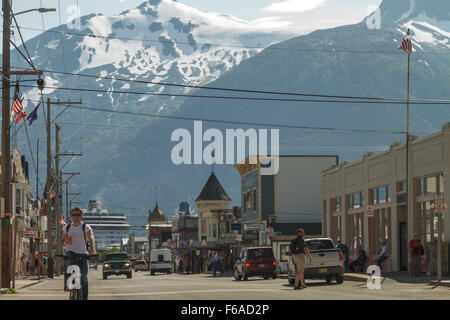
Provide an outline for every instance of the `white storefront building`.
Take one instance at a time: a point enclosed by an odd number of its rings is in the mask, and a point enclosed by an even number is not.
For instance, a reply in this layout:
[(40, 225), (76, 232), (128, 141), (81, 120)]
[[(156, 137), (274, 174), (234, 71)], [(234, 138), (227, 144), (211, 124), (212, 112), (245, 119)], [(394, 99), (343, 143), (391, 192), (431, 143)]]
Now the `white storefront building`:
[[(409, 265), (408, 244), (415, 233), (419, 234), (426, 252), (425, 272), (434, 274), (437, 265), (436, 258), (439, 216), (433, 208), (435, 194), (443, 193), (445, 203), (450, 204), (450, 152), (450, 122), (443, 125), (442, 132), (419, 139), (413, 136), (409, 145), (409, 184), (408, 197), (406, 197), (406, 146), (399, 142), (392, 143), (388, 151), (378, 154), (366, 153), (360, 161), (353, 163), (343, 162), (337, 166), (331, 166), (322, 172), (323, 234), (332, 238), (336, 241), (339, 239), (350, 247), (350, 256), (355, 257), (360, 247), (375, 258), (384, 239), (387, 243), (390, 257), (385, 264), (384, 271), (394, 271), (407, 270)], [(450, 239), (450, 209), (445, 209), (442, 215), (443, 271), (448, 273), (448, 243)], [(367, 212), (367, 205), (373, 205), (374, 216), (369, 218)]]

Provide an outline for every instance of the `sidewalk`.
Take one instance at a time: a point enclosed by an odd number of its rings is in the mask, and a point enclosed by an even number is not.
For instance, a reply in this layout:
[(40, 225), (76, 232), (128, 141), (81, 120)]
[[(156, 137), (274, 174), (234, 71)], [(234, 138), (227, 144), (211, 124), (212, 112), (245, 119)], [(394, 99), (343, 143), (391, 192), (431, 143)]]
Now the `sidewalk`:
[[(15, 287), (16, 291), (18, 291), (25, 288), (41, 283), (42, 283), (45, 278), (46, 277), (41, 277), (39, 281), (37, 278), (38, 277), (23, 277), (23, 278), (15, 280)], [(0, 288), (0, 295), (5, 293), (8, 290), (6, 289)]]
[[(424, 275), (417, 277), (410, 277), (409, 272), (390, 272), (386, 273), (381, 273), (381, 281), (390, 280), (395, 282), (415, 284), (425, 284), (443, 286), (450, 286), (450, 276), (443, 277), (443, 281), (439, 282), (436, 281), (436, 276), (430, 276)], [(359, 273), (344, 273), (344, 280), (349, 281), (366, 282), (368, 278), (369, 274)]]

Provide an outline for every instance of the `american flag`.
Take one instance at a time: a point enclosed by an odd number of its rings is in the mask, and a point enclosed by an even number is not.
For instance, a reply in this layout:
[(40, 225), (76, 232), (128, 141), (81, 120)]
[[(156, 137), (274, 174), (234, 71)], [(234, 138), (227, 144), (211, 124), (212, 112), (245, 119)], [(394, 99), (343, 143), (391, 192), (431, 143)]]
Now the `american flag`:
[(402, 40), (401, 44), (398, 47), (398, 49), (400, 49), (404, 51), (409, 54), (413, 53), (412, 52), (412, 44), (411, 40), (409, 36), (405, 36)]
[(21, 99), (19, 95), (18, 90), (16, 90), (14, 95), (14, 99), (12, 104), (12, 108), (15, 115), (16, 117), (17, 115), (16, 123), (17, 123), (23, 118), (27, 115), (26, 114), (23, 109), (22, 99)]

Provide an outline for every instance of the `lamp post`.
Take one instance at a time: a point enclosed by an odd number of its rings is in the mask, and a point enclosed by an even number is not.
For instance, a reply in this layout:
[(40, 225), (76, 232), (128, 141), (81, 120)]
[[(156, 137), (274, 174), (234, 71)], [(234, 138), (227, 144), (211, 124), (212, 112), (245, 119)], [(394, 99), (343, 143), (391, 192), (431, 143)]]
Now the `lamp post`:
[(2, 186), (1, 195), (5, 203), (4, 208), (5, 216), (1, 218), (1, 231), (0, 283), (0, 287), (11, 288), (11, 275), (10, 271), (11, 265), (10, 257), (11, 253), (11, 243), (10, 238), (11, 228), (10, 217), (12, 217), (11, 198), (10, 190), (11, 186), (11, 182), (10, 131), (10, 121), (11, 117), (10, 108), (10, 79), (11, 75), (22, 75), (26, 74), (41, 75), (40, 71), (16, 71), (12, 72), (10, 69), (11, 19), (17, 15), (32, 11), (38, 11), (43, 12), (56, 11), (56, 9), (46, 9), (44, 8), (28, 10), (14, 14), (11, 9), (10, 0), (2, 0), (3, 16), (3, 32), (2, 65), (2, 134), (1, 142), (2, 144), (1, 153), (2, 153), (1, 164), (2, 173), (1, 178), (1, 182)]

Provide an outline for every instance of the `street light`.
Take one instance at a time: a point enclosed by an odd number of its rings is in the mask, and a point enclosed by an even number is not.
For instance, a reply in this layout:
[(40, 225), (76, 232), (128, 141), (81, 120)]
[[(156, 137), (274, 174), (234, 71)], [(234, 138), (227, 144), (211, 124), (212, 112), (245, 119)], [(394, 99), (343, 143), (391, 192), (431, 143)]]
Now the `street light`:
[(52, 12), (56, 11), (56, 8), (38, 8), (34, 9), (31, 9), (23, 11), (16, 13), (12, 14), (15, 16), (25, 13), (34, 11), (38, 11), (39, 13), (43, 13)]
[[(1, 146), (1, 151), (2, 155), (1, 164), (2, 173), (1, 178), (1, 186), (2, 184), (1, 196), (4, 200), (5, 204), (5, 210), (6, 217), (1, 216), (1, 232), (2, 254), (0, 257), (0, 287), (11, 288), (11, 279), (9, 269), (11, 268), (11, 261), (15, 265), (15, 261), (10, 260), (11, 243), (9, 239), (11, 228), (9, 216), (13, 216), (11, 208), (10, 189), (11, 182), (10, 131), (10, 121), (11, 117), (10, 108), (11, 104), (10, 99), (10, 76), (13, 74), (17, 75), (34, 74), (40, 75), (38, 71), (22, 71), (12, 72), (10, 69), (10, 53), (11, 15), (14, 20), (15, 15), (13, 14), (9, 0), (2, 0), (3, 20), (2, 75), (2, 123)], [(57, 9), (49, 9), (41, 8), (39, 9), (26, 10), (16, 14), (20, 14), (32, 11), (46, 12), (53, 11)]]

